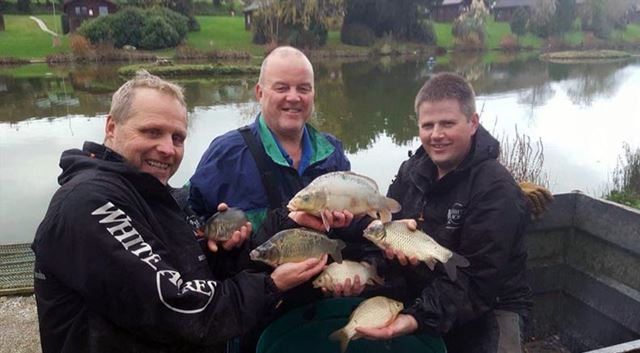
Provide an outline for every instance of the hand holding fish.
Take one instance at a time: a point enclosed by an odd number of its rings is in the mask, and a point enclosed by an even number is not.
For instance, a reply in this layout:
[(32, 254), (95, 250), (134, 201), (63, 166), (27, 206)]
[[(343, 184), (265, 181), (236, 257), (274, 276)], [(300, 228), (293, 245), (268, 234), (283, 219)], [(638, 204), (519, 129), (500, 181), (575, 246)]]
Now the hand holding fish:
[(404, 314), (399, 314), (390, 324), (384, 327), (377, 328), (355, 327), (358, 334), (365, 338), (373, 340), (387, 340), (396, 337), (413, 333), (418, 328), (418, 324), (416, 320), (412, 315)]
[(323, 294), (333, 295), (333, 297), (338, 297), (345, 296), (343, 297), (355, 296), (359, 296), (363, 291), (365, 287), (365, 283), (361, 283), (359, 275), (355, 275), (353, 282), (348, 278), (342, 283), (337, 283), (334, 285), (332, 290), (323, 287), (322, 290)]
[[(331, 211), (325, 208), (322, 219), (309, 213), (302, 211), (294, 211), (289, 213), (289, 217), (299, 225), (317, 230), (321, 232), (326, 231), (326, 225), (330, 228), (341, 228), (349, 226), (353, 220), (354, 216), (352, 213), (346, 210), (340, 211)], [(325, 227), (323, 220), (327, 222)]]
[[(252, 226), (250, 222), (244, 222), (244, 224), (238, 229), (234, 231), (229, 235), (225, 235), (223, 239), (227, 240), (218, 240), (210, 238), (207, 243), (208, 247), (212, 252), (216, 252), (219, 250), (219, 246), (228, 251), (234, 248), (240, 247), (249, 237), (252, 231)], [(220, 203), (217, 208), (219, 213), (226, 212), (229, 208), (226, 203)]]
[(279, 266), (271, 273), (271, 277), (280, 291), (286, 291), (299, 285), (307, 281), (314, 276), (320, 273), (324, 268), (329, 257), (325, 254), (320, 258), (312, 258), (299, 262), (293, 262), (285, 263)]
[(384, 251), (385, 255), (389, 260), (393, 260), (395, 257), (399, 263), (403, 266), (408, 266), (406, 265), (410, 264), (413, 266), (417, 266), (420, 262), (420, 261), (417, 257), (413, 256), (409, 257), (405, 255), (402, 251), (389, 248), (385, 248)]

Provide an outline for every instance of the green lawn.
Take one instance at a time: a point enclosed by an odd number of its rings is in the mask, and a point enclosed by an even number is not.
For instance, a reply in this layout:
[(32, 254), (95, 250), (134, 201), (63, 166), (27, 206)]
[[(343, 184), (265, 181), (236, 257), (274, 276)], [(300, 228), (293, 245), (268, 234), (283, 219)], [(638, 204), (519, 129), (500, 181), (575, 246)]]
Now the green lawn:
[[(512, 35), (509, 24), (508, 22), (496, 22), (490, 17), (486, 25), (486, 45), (487, 49), (501, 49), (500, 43), (505, 36)], [(449, 48), (453, 47), (455, 41), (451, 31), (451, 23), (435, 23), (434, 26), (437, 37), (437, 44), (442, 47)], [(522, 36), (519, 39), (521, 45), (527, 47), (539, 48), (543, 42), (541, 39), (529, 34)]]
[[(53, 37), (39, 28), (35, 21), (31, 20), (29, 16), (17, 15), (4, 15), (5, 25), (5, 31), (0, 32), (0, 55), (29, 59), (43, 58), (50, 54), (67, 51), (69, 50), (68, 41), (65, 35), (61, 37), (61, 47), (53, 48)], [(60, 28), (60, 16), (44, 15), (37, 16), (42, 19), (51, 30), (55, 31)]]
[(252, 36), (251, 32), (244, 29), (244, 16), (238, 16), (232, 17), (228, 16), (224, 17), (218, 16), (195, 16), (201, 27), (199, 32), (188, 32), (186, 43), (190, 46), (206, 51), (217, 50), (233, 50), (246, 51), (253, 55), (261, 55), (265, 52), (262, 47), (251, 42)]

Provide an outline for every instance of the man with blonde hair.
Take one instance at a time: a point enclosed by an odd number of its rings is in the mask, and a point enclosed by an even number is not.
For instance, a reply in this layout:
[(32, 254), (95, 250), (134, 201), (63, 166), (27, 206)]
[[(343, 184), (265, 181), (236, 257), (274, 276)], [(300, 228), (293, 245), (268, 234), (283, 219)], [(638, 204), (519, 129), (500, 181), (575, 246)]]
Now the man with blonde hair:
[[(168, 181), (181, 164), (187, 132), (187, 112), (181, 87), (144, 72), (139, 72), (136, 77), (123, 85), (114, 95), (110, 112), (106, 120), (104, 145), (86, 141), (82, 149), (64, 151), (59, 162), (63, 172), (59, 178), (60, 187), (53, 197), (46, 215), (38, 229), (32, 247), (35, 253), (35, 289), (43, 352), (211, 352), (226, 340), (250, 330), (260, 318), (274, 310), (283, 292), (304, 282), (321, 271), (327, 257), (282, 265), (269, 274), (242, 272), (224, 280), (218, 280), (218, 268), (209, 266), (207, 248), (171, 194)], [(247, 228), (234, 232), (231, 242), (238, 243), (249, 234)], [(214, 254), (216, 263), (225, 262), (224, 254)]]

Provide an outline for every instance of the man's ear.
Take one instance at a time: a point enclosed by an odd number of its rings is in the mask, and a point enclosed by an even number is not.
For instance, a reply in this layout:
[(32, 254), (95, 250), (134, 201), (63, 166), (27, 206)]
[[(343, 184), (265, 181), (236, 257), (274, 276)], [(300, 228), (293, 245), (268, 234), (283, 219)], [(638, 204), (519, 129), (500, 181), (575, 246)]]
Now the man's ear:
[(256, 100), (259, 102), (261, 100), (263, 93), (262, 88), (260, 84), (261, 83), (257, 83), (255, 87), (255, 94)]
[(105, 126), (105, 143), (113, 139), (115, 135), (116, 122), (112, 115), (108, 115), (107, 118)]
[(477, 131), (479, 124), (479, 116), (477, 113), (473, 113), (473, 114), (471, 117), (470, 122), (472, 125), (473, 135)]

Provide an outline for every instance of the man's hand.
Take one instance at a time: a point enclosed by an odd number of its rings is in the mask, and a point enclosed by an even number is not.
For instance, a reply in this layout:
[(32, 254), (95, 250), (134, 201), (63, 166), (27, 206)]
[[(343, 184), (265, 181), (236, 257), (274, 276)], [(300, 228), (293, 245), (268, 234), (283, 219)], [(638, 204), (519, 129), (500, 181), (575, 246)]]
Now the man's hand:
[(332, 296), (337, 297), (346, 296), (344, 297), (353, 296), (359, 296), (362, 292), (364, 290), (365, 284), (362, 284), (358, 275), (355, 275), (353, 283), (352, 284), (351, 279), (347, 278), (344, 283), (338, 283), (334, 284), (333, 291), (322, 287), (322, 292), (326, 295), (334, 295)]
[(295, 263), (285, 263), (277, 267), (271, 274), (272, 279), (280, 291), (286, 291), (307, 281), (314, 276), (320, 273), (324, 269), (329, 255), (324, 254), (320, 259), (314, 258), (308, 259), (304, 261)]
[[(209, 239), (207, 243), (209, 250), (216, 253), (219, 249), (220, 244), (224, 249), (228, 251), (234, 248), (240, 247), (249, 237), (252, 231), (252, 226), (250, 222), (246, 222), (239, 230), (234, 231), (231, 237), (227, 240), (223, 242), (217, 242)], [(225, 203), (220, 203), (217, 208), (218, 212), (223, 212), (228, 209), (228, 205)]]
[(361, 335), (366, 338), (374, 340), (387, 340), (396, 337), (412, 333), (416, 331), (418, 327), (418, 323), (413, 316), (406, 314), (399, 314), (394, 321), (385, 327), (379, 328), (368, 328), (356, 327), (356, 331)]
[[(403, 252), (398, 250), (394, 250), (390, 248), (385, 248), (384, 251), (385, 256), (390, 260), (396, 258), (401, 265), (405, 266), (409, 264), (416, 266), (421, 262), (415, 257), (407, 257)], [(417, 222), (413, 219), (403, 219), (397, 221), (404, 223), (411, 232), (416, 231), (417, 227)], [(373, 223), (373, 222), (368, 226), (369, 228)]]
[[(352, 213), (346, 210), (341, 211), (330, 211), (325, 209), (323, 212), (323, 216), (329, 228), (341, 228), (349, 226), (353, 220), (354, 217)], [(294, 211), (289, 213), (289, 217), (299, 225), (317, 230), (321, 232), (327, 231), (322, 219), (322, 218), (314, 216), (305, 212), (299, 211)]]
[(528, 182), (522, 182), (518, 184), (525, 195), (529, 201), (532, 211), (532, 219), (536, 220), (541, 219), (544, 212), (545, 212), (548, 205), (550, 203), (554, 200), (553, 196), (549, 190), (539, 185)]

